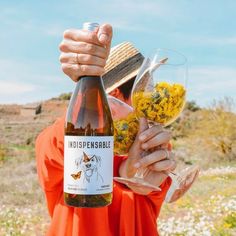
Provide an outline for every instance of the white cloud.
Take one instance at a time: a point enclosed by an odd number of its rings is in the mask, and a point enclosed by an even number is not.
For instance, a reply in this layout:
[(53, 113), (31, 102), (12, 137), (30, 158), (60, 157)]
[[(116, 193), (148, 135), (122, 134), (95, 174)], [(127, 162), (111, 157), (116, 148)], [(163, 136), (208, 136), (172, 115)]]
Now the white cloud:
[[(56, 96), (63, 92), (68, 92), (72, 90), (74, 85), (69, 78), (65, 78), (60, 70), (56, 71), (55, 69), (55, 65), (48, 63), (43, 65), (38, 62), (32, 63), (25, 63), (15, 60), (8, 60), (0, 59), (1, 68), (0, 73), (0, 103), (27, 103), (42, 100), (48, 99), (52, 97)], [(51, 68), (51, 71), (49, 73), (47, 70), (43, 71), (38, 68)]]
[(220, 45), (236, 45), (236, 36), (230, 36), (226, 37), (214, 37), (216, 38), (210, 37), (206, 38), (202, 38), (201, 41), (204, 42), (211, 44)]
[[(105, 0), (99, 3), (94, 0), (90, 2), (90, 6), (94, 6), (87, 12), (86, 17), (89, 19), (93, 19), (99, 22), (108, 22), (113, 25), (114, 28), (121, 30), (128, 31), (149, 32), (151, 31), (150, 27), (144, 25), (147, 20), (153, 19), (153, 21), (159, 23), (159, 18), (163, 21), (169, 22), (169, 16), (175, 18), (182, 15), (178, 8), (171, 5), (167, 3), (154, 0), (149, 0), (145, 1), (139, 0), (128, 0), (113, 1)], [(74, 4), (69, 5), (69, 9), (87, 9), (88, 5), (86, 2), (82, 3), (74, 0)], [(75, 12), (74, 13), (74, 17), (76, 17)], [(78, 19), (81, 20), (81, 18)]]
[(190, 68), (189, 72), (188, 91), (188, 96), (189, 100), (195, 100), (201, 105), (206, 105), (210, 103), (214, 99), (220, 99), (225, 96), (231, 97), (236, 100), (236, 95), (235, 91), (236, 87), (236, 68), (229, 67), (223, 66), (200, 66), (198, 67), (194, 67)]
[[(24, 9), (16, 7), (2, 7), (1, 10), (0, 20), (2, 24), (1, 28), (4, 25), (11, 29), (11, 33), (14, 32), (29, 33), (27, 32), (33, 33), (35, 32), (49, 36), (62, 36), (63, 30), (64, 32), (64, 28), (61, 24), (48, 22), (44, 23), (42, 21), (38, 21), (37, 19), (30, 15), (28, 11)], [(2, 38), (5, 35), (1, 35)]]
[(190, 85), (191, 83), (194, 85), (198, 85), (198, 88), (204, 90), (208, 89), (212, 90), (217, 89), (221, 89), (225, 90), (226, 93), (228, 88), (229, 89), (236, 88), (236, 68), (219, 66), (203, 66), (201, 67), (194, 67), (190, 68), (189, 73)]
[(7, 6), (5, 7), (1, 7), (1, 17), (4, 17), (13, 16), (19, 12), (17, 9), (18, 8)]
[(51, 36), (62, 37), (63, 35), (64, 30), (65, 32), (65, 27), (57, 25), (50, 25), (52, 26), (42, 27), (40, 28), (41, 32), (49, 36)]
[[(49, 68), (51, 68), (55, 69), (55, 63), (45, 62), (47, 63), (41, 62), (43, 63), (35, 62), (31, 61), (30, 63), (24, 62), (18, 60), (10, 59), (1, 59), (0, 57), (0, 63), (1, 67), (0, 74), (0, 81), (18, 81), (19, 83), (23, 82), (24, 83), (31, 83), (35, 85), (42, 84), (43, 81), (47, 81), (45, 82), (50, 83), (57, 81), (59, 79), (53, 74), (48, 74), (46, 66)], [(46, 70), (46, 72), (41, 70), (44, 69)], [(59, 64), (58, 67), (59, 69)]]
[(197, 35), (191, 34), (193, 35), (185, 34), (175, 33), (173, 36), (179, 39), (181, 39), (187, 42), (191, 42), (198, 45), (200, 44), (201, 45), (220, 46), (232, 46), (236, 45), (236, 35), (226, 36), (218, 36), (220, 35), (212, 36)]
[(27, 92), (31, 92), (35, 90), (36, 88), (37, 87), (31, 84), (24, 83), (20, 83), (16, 81), (0, 81), (0, 92), (1, 96), (12, 96), (26, 93)]

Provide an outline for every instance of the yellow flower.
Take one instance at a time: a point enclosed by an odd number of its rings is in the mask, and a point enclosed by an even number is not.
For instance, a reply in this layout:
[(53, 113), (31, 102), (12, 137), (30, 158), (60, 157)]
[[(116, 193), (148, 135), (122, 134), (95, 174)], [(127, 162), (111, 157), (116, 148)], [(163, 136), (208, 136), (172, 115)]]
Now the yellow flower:
[(147, 93), (143, 91), (140, 91), (133, 94), (132, 101), (134, 107), (137, 115), (137, 117), (145, 117), (149, 120), (166, 125), (170, 123), (176, 119), (181, 112), (184, 106), (185, 100), (185, 96), (186, 92), (184, 86), (176, 83), (172, 84), (165, 82), (161, 82), (156, 84), (153, 91)]
[(115, 138), (114, 147), (114, 152), (117, 154), (124, 155), (128, 153), (129, 149), (133, 143), (135, 139), (136, 135), (138, 131), (138, 125), (139, 127), (138, 121), (136, 118), (136, 114), (134, 113), (130, 113), (126, 118), (115, 121), (114, 122), (114, 140)]

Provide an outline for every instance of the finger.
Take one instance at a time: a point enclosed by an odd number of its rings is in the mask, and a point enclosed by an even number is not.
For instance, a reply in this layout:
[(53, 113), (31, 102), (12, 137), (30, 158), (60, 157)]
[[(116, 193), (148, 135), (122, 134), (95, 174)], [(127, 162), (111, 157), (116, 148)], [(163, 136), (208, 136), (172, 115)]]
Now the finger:
[(81, 76), (85, 75), (96, 76), (102, 76), (100, 75), (104, 74), (104, 67), (97, 66), (91, 65), (80, 65), (81, 73), (80, 77)]
[(152, 126), (151, 128), (144, 130), (142, 133), (141, 132), (139, 137), (140, 141), (144, 142), (148, 140), (153, 137), (159, 133), (163, 131), (163, 127), (160, 125), (154, 125), (156, 126)]
[(80, 68), (78, 64), (72, 64), (62, 63), (61, 66), (63, 72), (70, 77), (73, 81), (77, 81), (80, 75)]
[(136, 168), (140, 168), (141, 167), (143, 168), (153, 164), (153, 163), (158, 162), (162, 160), (166, 159), (168, 154), (167, 153), (165, 150), (158, 150), (154, 152), (146, 156), (145, 156), (139, 160), (139, 161), (134, 164), (135, 169)]
[(171, 132), (167, 131), (164, 131), (156, 135), (152, 138), (146, 142), (144, 143), (142, 143), (141, 147), (146, 150), (151, 148), (156, 147), (162, 144), (169, 142), (171, 138)]
[(169, 142), (165, 143), (164, 143), (160, 145), (160, 149), (168, 149), (169, 144), (167, 143)]
[(112, 26), (109, 24), (104, 24), (100, 26), (97, 34), (99, 42), (102, 43), (102, 44), (107, 46), (111, 44), (111, 41), (113, 33)]
[(168, 175), (168, 174), (163, 171), (164, 172), (159, 172), (153, 171), (148, 168), (149, 174), (148, 179), (150, 179), (153, 185), (158, 186), (159, 186), (167, 179)]
[(67, 39), (79, 42), (82, 42), (94, 44), (101, 45), (100, 40), (99, 42), (98, 37), (95, 30), (95, 32), (88, 31), (86, 30), (74, 29), (69, 29), (65, 31), (63, 35), (64, 39)]
[[(127, 159), (135, 159), (135, 161), (138, 157), (139, 159), (140, 153), (140, 142), (138, 138), (137, 137), (139, 136), (136, 136), (135, 140), (131, 147), (129, 151), (129, 156), (128, 154), (129, 158)], [(147, 128), (148, 128), (148, 126), (147, 122), (145, 118), (140, 118), (139, 121), (139, 129), (138, 133), (140, 133), (141, 132)]]
[(144, 131), (148, 129), (148, 123), (146, 119), (144, 118), (140, 118), (139, 121), (139, 129), (138, 134), (140, 134), (144, 132)]
[[(129, 178), (134, 176), (137, 170), (134, 166), (138, 159), (139, 161), (140, 157), (141, 151), (140, 145), (140, 142), (138, 138), (137, 137), (139, 136), (136, 136), (135, 140), (130, 149), (128, 154), (128, 158), (126, 164), (127, 162), (127, 175)], [(140, 118), (139, 123), (139, 132), (141, 132), (148, 128), (147, 120), (144, 118)]]
[(84, 75), (88, 75), (88, 74), (92, 76), (93, 75), (102, 75), (104, 72), (104, 68), (102, 67), (91, 65), (84, 65), (74, 64), (62, 63), (61, 67), (64, 73), (69, 76), (72, 80), (77, 81), (79, 77), (83, 76)]
[[(138, 135), (137, 135), (133, 144), (131, 147), (130, 152), (139, 153), (140, 149), (140, 142), (138, 138)], [(139, 128), (138, 133), (140, 133), (144, 131), (144, 130), (148, 128), (148, 124), (146, 119), (144, 118), (140, 118), (139, 121)]]
[(170, 160), (172, 161), (172, 165), (168, 170), (167, 168), (167, 172), (171, 172), (175, 170), (177, 166), (177, 162), (174, 160)]
[(160, 172), (161, 171), (171, 171), (175, 169), (176, 167), (176, 162), (173, 160), (168, 160), (170, 159), (166, 160), (165, 160), (157, 162), (147, 167), (149, 168), (149, 169)]
[(162, 144), (158, 146), (156, 146), (147, 150), (150, 152), (153, 152), (157, 150), (166, 150), (164, 149), (169, 150), (168, 148), (169, 144), (167, 143), (163, 143), (165, 144)]
[(106, 62), (105, 59), (103, 59), (99, 57), (87, 54), (68, 53), (67, 53), (61, 53), (60, 57), (60, 61), (61, 63), (76, 64), (92, 65), (104, 67)]
[(105, 59), (107, 58), (108, 50), (100, 46), (88, 43), (71, 41), (69, 40), (63, 40), (60, 45), (59, 47), (61, 51), (61, 52), (68, 53), (73, 53), (84, 54), (88, 54), (99, 57)]

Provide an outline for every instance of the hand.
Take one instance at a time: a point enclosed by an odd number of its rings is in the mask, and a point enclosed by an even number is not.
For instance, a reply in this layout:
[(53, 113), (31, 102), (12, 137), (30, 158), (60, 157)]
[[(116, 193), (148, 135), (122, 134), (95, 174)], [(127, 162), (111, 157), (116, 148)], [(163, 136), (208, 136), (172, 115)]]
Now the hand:
[(102, 75), (104, 72), (104, 67), (109, 54), (110, 50), (112, 35), (112, 27), (108, 24), (104, 24), (99, 27), (96, 31), (92, 32), (76, 29), (70, 29), (65, 31), (64, 34), (63, 39), (59, 47), (61, 52), (60, 57), (61, 66), (64, 73), (69, 76), (72, 80), (76, 81), (80, 76), (87, 75)]
[[(160, 185), (168, 176), (168, 172), (173, 171), (176, 167), (176, 163), (173, 158), (174, 154), (167, 149), (171, 137), (171, 133), (169, 131), (165, 131), (160, 125), (155, 125), (149, 128), (146, 120), (142, 118), (140, 121), (140, 127), (134, 143), (131, 147), (127, 159), (121, 164), (120, 169), (120, 177), (132, 178), (136, 173), (139, 168), (146, 168), (144, 176), (143, 175), (144, 180), (156, 186), (160, 186)], [(144, 188), (135, 188), (135, 186), (128, 186), (133, 190), (141, 194), (147, 194), (153, 190), (146, 187)], [(143, 152), (149, 153), (142, 157)]]

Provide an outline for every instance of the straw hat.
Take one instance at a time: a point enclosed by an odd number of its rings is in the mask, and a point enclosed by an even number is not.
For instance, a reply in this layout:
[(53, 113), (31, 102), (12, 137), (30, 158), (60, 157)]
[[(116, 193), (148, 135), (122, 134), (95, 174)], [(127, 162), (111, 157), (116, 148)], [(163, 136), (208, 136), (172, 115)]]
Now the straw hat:
[(129, 42), (124, 42), (112, 48), (105, 67), (105, 73), (103, 76), (104, 86), (107, 93), (111, 92), (114, 89), (118, 87), (131, 79), (136, 76), (141, 65), (144, 59), (144, 56)]

